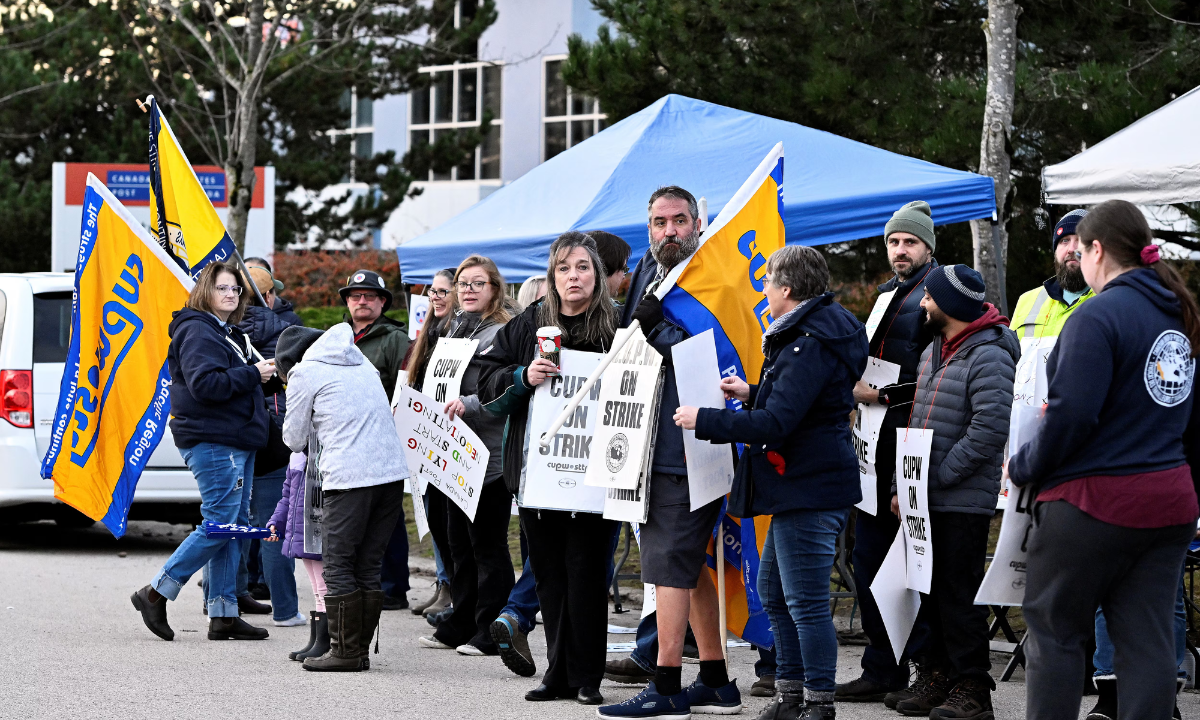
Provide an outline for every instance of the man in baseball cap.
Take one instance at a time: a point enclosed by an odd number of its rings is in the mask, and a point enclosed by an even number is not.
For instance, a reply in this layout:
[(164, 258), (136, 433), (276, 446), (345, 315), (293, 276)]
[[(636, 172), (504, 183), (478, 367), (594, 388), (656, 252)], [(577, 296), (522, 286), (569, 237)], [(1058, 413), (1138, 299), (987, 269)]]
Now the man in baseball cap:
[[(408, 334), (405, 324), (393, 320), (384, 314), (392, 305), (394, 298), (385, 281), (378, 273), (364, 268), (353, 273), (338, 292), (347, 306), (355, 344), (379, 372), (380, 379), (390, 402), (396, 389), (397, 381), (409, 344)], [(384, 555), (381, 577), (385, 610), (400, 610), (408, 607), (407, 592), (409, 588), (408, 551), (408, 537), (402, 510), (401, 516)]]

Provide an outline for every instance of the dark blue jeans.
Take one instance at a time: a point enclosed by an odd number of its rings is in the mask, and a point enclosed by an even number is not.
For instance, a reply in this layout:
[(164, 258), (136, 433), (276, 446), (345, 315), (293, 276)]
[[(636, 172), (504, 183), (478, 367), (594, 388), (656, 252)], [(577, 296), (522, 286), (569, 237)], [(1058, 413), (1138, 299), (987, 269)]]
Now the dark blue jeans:
[(522, 572), (509, 595), (507, 604), (500, 614), (505, 614), (516, 617), (520, 632), (528, 634), (534, 629), (536, 622), (536, 616), (540, 606), (535, 587), (535, 579), (528, 556), (524, 561)]
[[(252, 545), (258, 545), (260, 563), (264, 579), (270, 591), (274, 620), (281, 621), (295, 617), (298, 612), (298, 596), (295, 575), (295, 560), (282, 555), (282, 542), (262, 542), (254, 544), (244, 541), (245, 551), (252, 550)], [(261, 528), (269, 520), (281, 498), (286, 471), (286, 467), (266, 475), (255, 478), (250, 509), (250, 523)]]
[(837, 655), (837, 639), (830, 608), (830, 578), (835, 556), (837, 538), (849, 518), (849, 508), (833, 510), (797, 510), (775, 514), (767, 535), (759, 571), (758, 588), (771, 622), (778, 662), (777, 681), (792, 681), (803, 684), (806, 698), (817, 701), (833, 701)]
[(380, 576), (382, 589), (387, 597), (398, 598), (404, 598), (410, 588), (408, 559), (409, 555), (409, 540), (403, 507), (401, 507), (400, 515), (387, 546)]

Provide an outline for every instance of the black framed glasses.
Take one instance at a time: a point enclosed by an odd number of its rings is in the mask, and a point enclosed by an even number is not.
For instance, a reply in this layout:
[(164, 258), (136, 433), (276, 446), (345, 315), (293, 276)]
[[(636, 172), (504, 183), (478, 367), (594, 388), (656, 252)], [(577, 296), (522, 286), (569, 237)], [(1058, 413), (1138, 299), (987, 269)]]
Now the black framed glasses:
[(432, 289), (432, 288), (427, 291), (428, 296), (435, 297), (441, 299), (446, 298), (450, 294), (451, 290), (445, 289)]
[(481, 292), (483, 288), (489, 284), (488, 281), (483, 281), (463, 282), (461, 281), (455, 284), (459, 292), (465, 292), (469, 290), (476, 292)]

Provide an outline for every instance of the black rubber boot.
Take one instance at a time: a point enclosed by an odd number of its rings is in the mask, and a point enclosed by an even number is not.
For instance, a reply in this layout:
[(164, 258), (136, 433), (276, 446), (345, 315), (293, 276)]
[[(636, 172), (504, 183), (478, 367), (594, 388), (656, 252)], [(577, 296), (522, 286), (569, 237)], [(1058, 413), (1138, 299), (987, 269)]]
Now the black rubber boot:
[(1098, 692), (1098, 699), (1096, 704), (1088, 714), (1085, 720), (1117, 720), (1117, 690), (1115, 677), (1108, 679), (1093, 679)]
[(303, 657), (299, 657), (308, 652), (313, 646), (316, 639), (317, 614), (315, 611), (310, 613), (310, 635), (306, 646), (300, 650), (289, 653), (289, 659), (295, 661), (302, 661)]
[(370, 670), (370, 654), (371, 644), (378, 627), (386, 596), (382, 591), (363, 591), (363, 609), (360, 654), (364, 670)]
[(316, 633), (313, 646), (303, 653), (297, 655), (296, 660), (301, 661), (307, 658), (319, 658), (329, 651), (331, 642), (330, 637), (328, 616), (326, 612), (313, 613), (317, 616)]
[(363, 669), (360, 655), (363, 612), (362, 591), (356, 590), (351, 593), (339, 596), (327, 595), (325, 601), (327, 611), (330, 640), (330, 650), (319, 657), (307, 657), (303, 663), (304, 669), (314, 671), (357, 672)]

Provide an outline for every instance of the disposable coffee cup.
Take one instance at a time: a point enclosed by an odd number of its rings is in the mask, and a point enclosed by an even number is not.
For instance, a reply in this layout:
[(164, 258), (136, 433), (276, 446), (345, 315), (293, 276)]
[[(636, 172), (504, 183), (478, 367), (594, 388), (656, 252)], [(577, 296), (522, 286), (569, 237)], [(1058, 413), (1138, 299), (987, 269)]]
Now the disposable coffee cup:
[(548, 360), (554, 364), (557, 372), (561, 370), (560, 357), (562, 342), (562, 331), (556, 326), (547, 326), (538, 329), (537, 334), (538, 354), (540, 358)]

